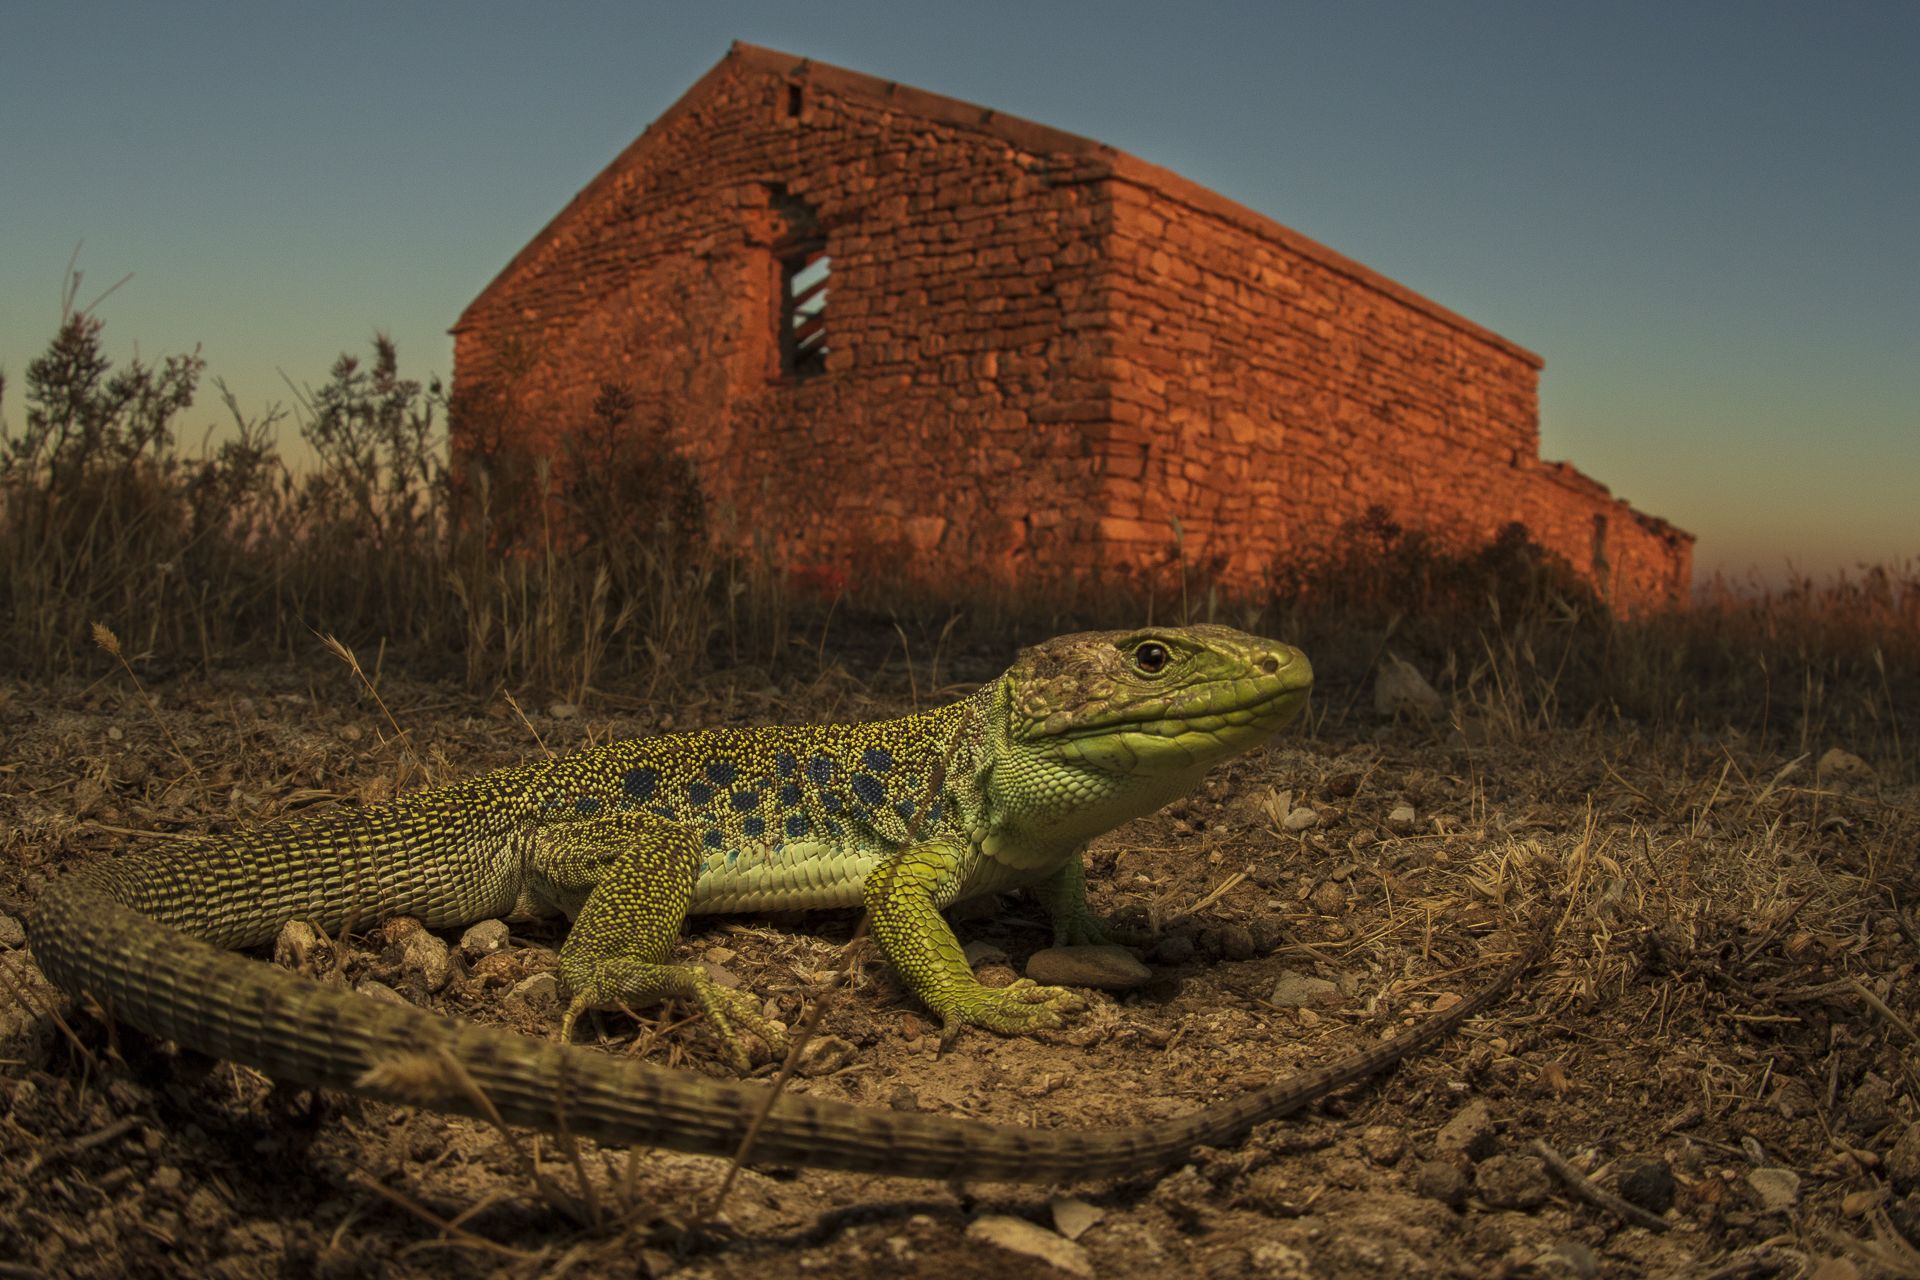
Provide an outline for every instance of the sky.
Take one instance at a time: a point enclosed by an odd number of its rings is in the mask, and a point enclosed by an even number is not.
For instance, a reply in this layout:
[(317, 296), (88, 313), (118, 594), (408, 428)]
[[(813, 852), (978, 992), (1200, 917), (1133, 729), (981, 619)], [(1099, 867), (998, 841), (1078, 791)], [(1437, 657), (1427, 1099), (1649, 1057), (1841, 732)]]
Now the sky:
[[(56, 330), (66, 266), (78, 248), (83, 303), (130, 274), (98, 307), (110, 355), (151, 357), (198, 348), (251, 412), (322, 381), (335, 356), (390, 332), (410, 377), (450, 372), (449, 325), (508, 259), (738, 38), (942, 93), (1091, 137), (1178, 172), (1336, 249), (1543, 356), (1542, 454), (1571, 461), (1636, 505), (1697, 534), (1696, 576), (1765, 577), (1920, 561), (1920, 3), (1369, 3), (1075, 3), (565, 3), (84, 3), (8, 0), (0, 36), (0, 417), (21, 422), (20, 374)], [(187, 418), (197, 433), (225, 419), (209, 385)]]

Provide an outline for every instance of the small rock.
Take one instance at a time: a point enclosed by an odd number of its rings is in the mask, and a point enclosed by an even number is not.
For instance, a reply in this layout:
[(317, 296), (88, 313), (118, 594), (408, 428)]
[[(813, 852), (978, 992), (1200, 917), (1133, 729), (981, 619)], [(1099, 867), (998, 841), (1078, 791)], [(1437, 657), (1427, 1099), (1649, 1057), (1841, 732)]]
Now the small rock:
[(1300, 1008), (1334, 1005), (1341, 1003), (1341, 995), (1337, 984), (1330, 980), (1290, 970), (1284, 970), (1279, 976), (1269, 996), (1270, 1003), (1283, 1008)]
[(1176, 933), (1160, 938), (1150, 954), (1155, 963), (1167, 966), (1178, 966), (1190, 962), (1197, 952), (1197, 946), (1192, 935), (1188, 933)]
[(466, 929), (460, 938), (459, 949), (469, 960), (475, 960), (503, 951), (509, 944), (509, 927), (504, 920), (492, 919), (479, 922)]
[(1104, 1211), (1079, 1197), (1063, 1196), (1054, 1198), (1049, 1205), (1055, 1227), (1059, 1234), (1071, 1241), (1077, 1241), (1083, 1234), (1104, 1217)]
[(1417, 815), (1413, 805), (1402, 804), (1395, 807), (1389, 814), (1386, 821), (1389, 828), (1398, 834), (1408, 834), (1416, 827)]
[(1476, 1099), (1465, 1105), (1436, 1135), (1435, 1146), (1437, 1153), (1443, 1158), (1462, 1157), (1476, 1162), (1492, 1153), (1495, 1139), (1495, 1125), (1485, 1101)]
[(845, 1068), (853, 1062), (857, 1055), (857, 1047), (845, 1039), (834, 1035), (817, 1035), (808, 1041), (801, 1054), (797, 1070), (803, 1076), (811, 1078), (830, 1074)]
[(1832, 748), (1823, 754), (1816, 767), (1816, 778), (1820, 785), (1844, 788), (1850, 786), (1869, 783), (1875, 778), (1875, 770), (1859, 756), (1839, 748)]
[(1886, 1170), (1890, 1179), (1898, 1189), (1906, 1190), (1920, 1184), (1920, 1123), (1908, 1125), (1887, 1153), (1885, 1159)]
[(1311, 808), (1299, 807), (1291, 810), (1281, 824), (1288, 832), (1301, 832), (1318, 825), (1321, 820), (1319, 813)]
[(1543, 1161), (1531, 1155), (1493, 1155), (1480, 1162), (1475, 1171), (1475, 1188), (1482, 1199), (1491, 1207), (1531, 1211), (1546, 1202), (1553, 1192), (1553, 1184)]
[(983, 1215), (968, 1226), (967, 1237), (1022, 1255), (1039, 1259), (1055, 1268), (1077, 1276), (1093, 1276), (1093, 1268), (1086, 1252), (1080, 1245), (1023, 1219), (1009, 1215)]
[(563, 701), (558, 701), (551, 704), (548, 709), (548, 713), (551, 718), (558, 720), (569, 720), (575, 718), (579, 715), (579, 707), (575, 704)]
[(449, 949), (444, 941), (434, 934), (421, 929), (406, 936), (400, 944), (400, 966), (403, 977), (411, 984), (417, 984), (425, 993), (436, 993), (445, 988), (451, 980), (453, 969)]
[(1348, 898), (1347, 890), (1335, 880), (1325, 880), (1317, 884), (1310, 893), (1308, 899), (1309, 905), (1319, 914), (1329, 916), (1339, 915), (1344, 911)]
[(1388, 716), (1406, 715), (1413, 718), (1430, 720), (1440, 718), (1446, 711), (1445, 702), (1415, 667), (1390, 653), (1386, 653), (1375, 680), (1374, 703), (1377, 714)]
[(963, 948), (963, 953), (969, 968), (977, 968), (986, 964), (1006, 963), (1009, 958), (1007, 952), (995, 943), (977, 939), (966, 944)]
[(707, 949), (703, 955), (703, 959), (706, 964), (717, 966), (724, 966), (728, 965), (737, 958), (738, 954), (735, 950), (722, 946), (714, 946)]
[(920, 1110), (920, 1104), (916, 1091), (910, 1086), (899, 1083), (887, 1096), (887, 1104), (891, 1110), (903, 1112), (916, 1112)]
[(1207, 927), (1201, 934), (1201, 943), (1209, 953), (1225, 960), (1237, 962), (1250, 959), (1256, 954), (1256, 944), (1251, 930), (1239, 923), (1225, 923)]
[(1130, 990), (1144, 985), (1152, 979), (1152, 971), (1125, 948), (1113, 945), (1086, 945), (1048, 948), (1035, 953), (1026, 964), (1025, 977), (1043, 985), (1086, 987), (1108, 990)]
[(1664, 1215), (1672, 1206), (1677, 1189), (1672, 1170), (1664, 1159), (1647, 1158), (1624, 1161), (1616, 1187), (1617, 1194), (1627, 1202), (1657, 1215)]
[(1746, 1180), (1759, 1198), (1761, 1210), (1769, 1213), (1790, 1211), (1798, 1202), (1801, 1182), (1798, 1174), (1784, 1168), (1768, 1167), (1753, 1169), (1747, 1175)]
[(24, 927), (21, 921), (10, 915), (0, 914), (0, 947), (17, 948), (25, 945), (26, 937)]
[(728, 989), (739, 989), (744, 985), (738, 975), (719, 964), (704, 961), (700, 967), (713, 982), (717, 986)]
[(218, 1195), (210, 1188), (202, 1187), (190, 1194), (185, 1207), (185, 1216), (188, 1223), (196, 1232), (204, 1233), (221, 1224), (230, 1216), (227, 1208)]
[(1361, 1148), (1368, 1158), (1378, 1165), (1392, 1166), (1405, 1156), (1409, 1146), (1408, 1138), (1403, 1128), (1393, 1125), (1377, 1124), (1366, 1127), (1361, 1138)]
[(1848, 1217), (1863, 1217), (1877, 1207), (1886, 1199), (1884, 1188), (1876, 1187), (1869, 1189), (1857, 1190), (1844, 1194), (1841, 1203), (1842, 1213)]
[(334, 954), (331, 941), (306, 921), (292, 920), (284, 924), (276, 937), (273, 949), (273, 962), (280, 967), (311, 975), (332, 968)]
[(1578, 1241), (1564, 1241), (1537, 1256), (1532, 1265), (1535, 1270), (1546, 1276), (1555, 1277), (1568, 1277), (1572, 1280), (1589, 1280), (1599, 1274), (1599, 1261), (1591, 1248)]
[(1845, 1118), (1849, 1126), (1857, 1132), (1874, 1132), (1885, 1126), (1892, 1117), (1893, 1088), (1887, 1080), (1875, 1073), (1868, 1073), (1848, 1096), (1845, 1106)]
[(536, 973), (522, 980), (509, 990), (505, 999), (519, 1002), (528, 1010), (538, 1013), (546, 1013), (556, 1010), (560, 1004), (557, 978), (551, 973)]
[(1785, 1119), (1813, 1115), (1819, 1108), (1819, 1101), (1811, 1087), (1804, 1081), (1792, 1076), (1783, 1076), (1778, 1082), (1769, 1100)]
[(1468, 1181), (1463, 1170), (1452, 1162), (1444, 1160), (1430, 1160), (1422, 1163), (1414, 1175), (1415, 1193), (1434, 1200), (1456, 1210), (1464, 1204), (1468, 1193)]
[(359, 994), (377, 1000), (401, 1006), (409, 1006), (409, 1002), (397, 990), (373, 978), (363, 978), (354, 988)]

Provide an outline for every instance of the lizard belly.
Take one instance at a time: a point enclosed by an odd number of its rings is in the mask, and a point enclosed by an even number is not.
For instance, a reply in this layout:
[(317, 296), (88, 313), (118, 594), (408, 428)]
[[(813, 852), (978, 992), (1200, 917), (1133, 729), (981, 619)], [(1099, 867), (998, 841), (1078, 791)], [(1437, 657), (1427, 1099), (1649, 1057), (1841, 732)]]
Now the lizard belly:
[(795, 841), (776, 846), (748, 844), (711, 854), (700, 868), (689, 909), (691, 914), (827, 909), (860, 906), (865, 878), (886, 856), (878, 851), (861, 851), (826, 842)]

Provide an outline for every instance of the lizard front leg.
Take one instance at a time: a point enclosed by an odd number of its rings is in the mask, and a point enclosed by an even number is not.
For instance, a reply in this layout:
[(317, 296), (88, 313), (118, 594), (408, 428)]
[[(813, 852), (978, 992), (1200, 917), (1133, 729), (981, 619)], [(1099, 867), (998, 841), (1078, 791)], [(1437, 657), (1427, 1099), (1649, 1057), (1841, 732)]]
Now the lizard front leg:
[(976, 981), (953, 932), (940, 911), (956, 893), (964, 856), (954, 847), (939, 843), (910, 845), (869, 874), (862, 889), (874, 937), (901, 979), (941, 1020), (948, 1036), (966, 1025), (975, 1025), (1008, 1035), (1064, 1025), (1065, 1015), (1084, 1003), (1076, 992), (1022, 979), (1004, 988), (989, 988)]
[(647, 1004), (675, 996), (690, 1000), (705, 1012), (739, 1070), (749, 1071), (752, 1063), (739, 1034), (744, 1030), (761, 1037), (776, 1054), (786, 1051), (785, 1035), (762, 1015), (758, 1001), (748, 993), (719, 986), (701, 967), (666, 963), (684, 922), (702, 855), (694, 837), (683, 827), (645, 815), (623, 814), (558, 822), (545, 826), (536, 835), (530, 864), (546, 893), (571, 915), (579, 907), (560, 953), (559, 978), (567, 1005), (560, 1037), (569, 1041), (577, 1018), (587, 1008)]
[(1055, 946), (1100, 944), (1139, 945), (1148, 940), (1146, 935), (1114, 925), (1092, 912), (1087, 905), (1083, 850), (1075, 850), (1053, 875), (1032, 885), (1030, 891), (1047, 912), (1053, 928)]

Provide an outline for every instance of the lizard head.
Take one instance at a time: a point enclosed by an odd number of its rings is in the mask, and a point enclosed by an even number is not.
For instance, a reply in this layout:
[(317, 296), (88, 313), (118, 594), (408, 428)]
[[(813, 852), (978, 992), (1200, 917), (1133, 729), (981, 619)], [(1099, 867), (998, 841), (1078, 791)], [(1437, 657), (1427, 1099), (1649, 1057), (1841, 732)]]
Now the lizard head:
[(1006, 676), (1009, 739), (1030, 754), (1062, 762), (1073, 762), (1118, 774), (1186, 774), (1258, 745), (1295, 716), (1307, 700), (1313, 677), (1306, 655), (1291, 646), (1214, 624), (1067, 635), (1022, 651)]

